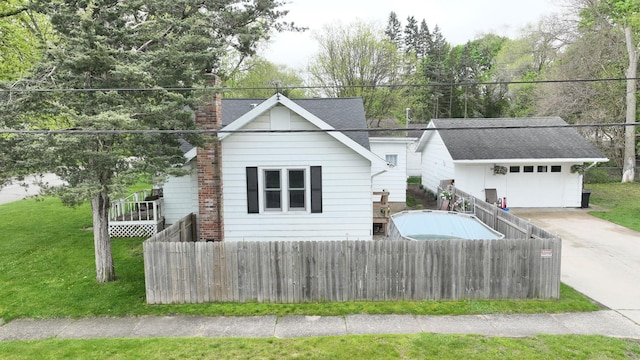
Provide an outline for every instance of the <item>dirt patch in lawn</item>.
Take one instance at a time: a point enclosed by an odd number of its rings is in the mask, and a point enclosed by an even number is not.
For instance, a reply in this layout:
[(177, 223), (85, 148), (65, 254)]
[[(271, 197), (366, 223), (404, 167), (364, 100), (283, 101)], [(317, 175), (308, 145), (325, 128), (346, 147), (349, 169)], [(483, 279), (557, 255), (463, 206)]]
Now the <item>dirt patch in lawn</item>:
[[(437, 199), (431, 194), (420, 188), (419, 184), (408, 184), (407, 191), (407, 208), (412, 210), (421, 209), (437, 209)], [(415, 201), (411, 200), (414, 199)]]

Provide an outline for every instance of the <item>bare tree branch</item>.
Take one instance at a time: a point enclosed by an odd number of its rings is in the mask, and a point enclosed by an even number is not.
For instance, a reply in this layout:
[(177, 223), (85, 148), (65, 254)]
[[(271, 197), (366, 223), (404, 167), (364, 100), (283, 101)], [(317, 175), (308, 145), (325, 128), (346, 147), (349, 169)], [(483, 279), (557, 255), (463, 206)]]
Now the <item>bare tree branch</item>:
[(4, 18), (14, 16), (19, 14), (28, 10), (28, 8), (27, 7), (24, 7), (16, 9), (6, 12), (7, 13), (0, 13), (0, 18)]
[(136, 50), (136, 52), (140, 52), (142, 51), (155, 41), (156, 41), (165, 37), (170, 33), (173, 28), (173, 25), (171, 25), (160, 35), (158, 39), (151, 39), (146, 42)]

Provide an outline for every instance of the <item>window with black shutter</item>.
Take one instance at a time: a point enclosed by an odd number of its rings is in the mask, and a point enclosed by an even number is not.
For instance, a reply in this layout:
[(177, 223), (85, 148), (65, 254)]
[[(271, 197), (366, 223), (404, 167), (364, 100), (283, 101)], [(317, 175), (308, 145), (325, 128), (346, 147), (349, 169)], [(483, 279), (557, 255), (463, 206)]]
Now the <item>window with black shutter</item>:
[(322, 169), (319, 165), (306, 168), (272, 168), (260, 169), (256, 167), (246, 167), (247, 212), (251, 214), (263, 212), (298, 212), (322, 213), (323, 209), (322, 196)]
[(311, 176), (311, 213), (323, 213), (322, 194), (322, 166), (313, 166), (310, 168)]
[(247, 198), (247, 209), (248, 213), (259, 213), (259, 196), (258, 173), (258, 167), (246, 167), (246, 176)]

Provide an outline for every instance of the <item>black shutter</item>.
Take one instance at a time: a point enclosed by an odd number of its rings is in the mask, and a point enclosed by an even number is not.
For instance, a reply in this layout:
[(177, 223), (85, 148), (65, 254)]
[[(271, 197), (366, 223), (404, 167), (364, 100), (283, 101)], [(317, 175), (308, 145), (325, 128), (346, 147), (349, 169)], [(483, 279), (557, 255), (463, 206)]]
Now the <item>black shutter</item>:
[(248, 213), (259, 213), (259, 202), (258, 197), (259, 193), (258, 186), (258, 167), (247, 167), (246, 170), (247, 199), (247, 209)]
[(310, 178), (311, 194), (311, 213), (322, 213), (322, 166), (311, 166), (310, 170), (311, 174)]

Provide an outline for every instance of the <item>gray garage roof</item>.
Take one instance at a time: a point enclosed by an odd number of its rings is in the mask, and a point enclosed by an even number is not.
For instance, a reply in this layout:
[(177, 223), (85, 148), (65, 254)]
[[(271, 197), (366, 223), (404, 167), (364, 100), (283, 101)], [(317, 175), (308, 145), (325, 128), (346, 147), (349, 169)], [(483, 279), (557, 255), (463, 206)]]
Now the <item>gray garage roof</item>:
[[(605, 157), (598, 149), (578, 133), (574, 127), (557, 127), (567, 125), (560, 117), (545, 117), (543, 118), (502, 118), (480, 119), (433, 119), (432, 123), (438, 130), (453, 160), (525, 159), (604, 159)], [(458, 130), (446, 130), (446, 128), (461, 128)]]
[[(366, 129), (366, 120), (362, 98), (313, 98), (311, 99), (290, 99), (295, 103), (338, 130), (351, 129)], [(222, 120), (223, 126), (226, 126), (254, 108), (252, 107), (261, 103), (266, 99), (222, 99)], [(347, 131), (344, 134), (365, 148), (370, 150), (369, 143), (369, 137), (366, 131), (357, 132)]]

